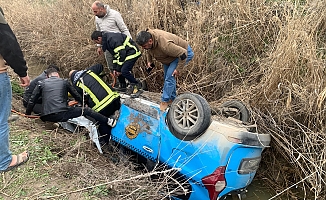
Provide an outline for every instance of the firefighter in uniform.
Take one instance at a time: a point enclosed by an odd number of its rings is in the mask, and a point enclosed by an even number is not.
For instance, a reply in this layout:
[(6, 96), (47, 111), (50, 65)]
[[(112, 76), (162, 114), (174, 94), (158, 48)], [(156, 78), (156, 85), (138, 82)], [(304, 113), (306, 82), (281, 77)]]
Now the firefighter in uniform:
[(69, 75), (71, 79), (73, 85), (81, 96), (84, 94), (85, 103), (95, 111), (100, 113), (108, 117), (114, 114), (115, 111), (120, 109), (121, 104), (120, 101), (120, 97), (119, 93), (113, 90), (110, 85), (103, 81), (100, 76), (103, 70), (103, 64), (97, 64), (87, 68), (89, 69), (79, 71), (75, 70), (70, 71)]
[[(113, 63), (113, 72), (116, 77), (118, 77), (120, 84), (118, 91), (122, 91), (122, 92), (126, 91), (126, 94), (131, 95), (131, 97), (138, 97), (142, 92), (141, 83), (137, 81), (132, 73), (132, 69), (134, 65), (137, 60), (141, 55), (141, 53), (138, 48), (135, 42), (128, 36), (124, 34), (120, 33), (94, 31), (92, 35), (91, 34), (91, 39), (96, 43), (102, 45), (102, 51), (108, 51), (114, 56)], [(126, 89), (126, 79), (127, 79), (130, 85)]]
[[(101, 74), (103, 70), (103, 64), (97, 64), (87, 68), (89, 69), (79, 71), (75, 70), (70, 70), (69, 74), (72, 84), (80, 95), (83, 96), (84, 102), (86, 104), (95, 111), (107, 117), (114, 115), (115, 111), (120, 109), (121, 104), (120, 97), (119, 93), (113, 90), (110, 85), (109, 85), (101, 79)], [(106, 141), (110, 138), (102, 138)], [(105, 133), (101, 133), (102, 136)]]

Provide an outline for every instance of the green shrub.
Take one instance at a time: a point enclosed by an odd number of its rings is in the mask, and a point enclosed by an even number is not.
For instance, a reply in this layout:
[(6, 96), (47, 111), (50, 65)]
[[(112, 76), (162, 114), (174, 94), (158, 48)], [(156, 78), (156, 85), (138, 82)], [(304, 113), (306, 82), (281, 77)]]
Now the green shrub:
[(11, 82), (12, 87), (12, 91), (14, 95), (17, 95), (22, 96), (24, 92), (24, 88), (20, 86), (20, 83), (14, 80)]

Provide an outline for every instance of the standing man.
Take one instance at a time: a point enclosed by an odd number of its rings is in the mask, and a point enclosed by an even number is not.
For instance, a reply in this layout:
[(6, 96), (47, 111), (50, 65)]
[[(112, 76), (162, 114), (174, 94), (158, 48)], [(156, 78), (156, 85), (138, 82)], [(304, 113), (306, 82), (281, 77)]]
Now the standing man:
[(7, 63), (20, 78), (21, 86), (26, 87), (30, 84), (30, 80), (27, 71), (26, 61), (25, 60), (19, 44), (15, 36), (10, 27), (5, 20), (2, 12), (0, 12), (0, 100), (0, 143), (0, 172), (8, 171), (24, 163), (29, 159), (29, 155), (27, 151), (17, 155), (13, 155), (9, 149), (9, 129), (8, 118), (10, 114), (11, 110), (12, 90), (9, 77), (7, 73), (8, 66), (4, 64)]
[(188, 42), (177, 36), (171, 33), (162, 30), (154, 29), (147, 29), (149, 30), (139, 32), (137, 35), (136, 41), (138, 45), (147, 50), (148, 54), (147, 55), (147, 72), (154, 66), (153, 62), (153, 58), (162, 63), (164, 68), (164, 81), (163, 92), (160, 105), (160, 110), (165, 111), (166, 109), (172, 102), (176, 97), (176, 81), (174, 77), (178, 75), (178, 71), (175, 69), (179, 66), (183, 67), (193, 58), (194, 54)]
[[(39, 81), (43, 80), (47, 78), (47, 70), (51, 68), (53, 68), (59, 71), (59, 68), (55, 65), (49, 65), (46, 71), (45, 69), (41, 74), (31, 81), (29, 86), (27, 87), (26, 88), (23, 94), (23, 105), (26, 109), (28, 102), (29, 98), (31, 97), (32, 93)], [(34, 106), (33, 111), (35, 114), (39, 114), (41, 113), (42, 105), (42, 99), (38, 99), (38, 100)]]
[(130, 86), (126, 89), (126, 94), (131, 95), (131, 97), (138, 97), (143, 91), (141, 85), (141, 83), (136, 80), (131, 72), (134, 65), (137, 60), (141, 55), (141, 53), (138, 48), (135, 42), (128, 36), (124, 34), (120, 33), (106, 32), (94, 31), (92, 35), (91, 34), (91, 38), (95, 43), (103, 45), (102, 46), (103, 51), (108, 51), (114, 56), (113, 65), (113, 71), (115, 76), (117, 76), (120, 83), (120, 91), (123, 91), (123, 88), (126, 88), (126, 84), (125, 79), (129, 80)]
[[(125, 24), (121, 15), (118, 11), (111, 9), (110, 9), (109, 5), (107, 5), (100, 1), (95, 1), (92, 5), (92, 9), (95, 16), (95, 21), (96, 29), (97, 31), (108, 32), (122, 33), (132, 38), (130, 33), (126, 25)], [(107, 63), (107, 65), (110, 71), (113, 71), (113, 54), (112, 54), (108, 51), (104, 51), (105, 58)], [(102, 55), (103, 51), (99, 43), (97, 51), (98, 55)]]

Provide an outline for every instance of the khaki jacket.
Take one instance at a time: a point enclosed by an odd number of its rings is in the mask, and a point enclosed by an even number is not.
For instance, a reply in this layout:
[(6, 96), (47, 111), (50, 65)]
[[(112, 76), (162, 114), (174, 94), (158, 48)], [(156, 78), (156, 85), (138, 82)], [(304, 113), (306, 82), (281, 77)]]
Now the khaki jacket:
[(147, 58), (148, 62), (152, 63), (154, 58), (159, 62), (163, 64), (168, 65), (177, 58), (179, 58), (179, 61), (178, 66), (184, 66), (185, 64), (186, 59), (182, 60), (181, 61), (180, 56), (184, 54), (187, 56), (187, 54), (188, 42), (179, 37), (178, 36), (168, 32), (162, 30), (154, 29), (149, 29), (148, 32), (151, 33), (153, 41), (153, 48), (148, 50)]

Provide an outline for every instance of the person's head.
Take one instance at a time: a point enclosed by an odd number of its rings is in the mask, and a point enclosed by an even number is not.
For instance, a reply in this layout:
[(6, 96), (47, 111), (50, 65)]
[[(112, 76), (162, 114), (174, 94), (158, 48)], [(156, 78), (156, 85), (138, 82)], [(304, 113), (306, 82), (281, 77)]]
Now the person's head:
[(59, 67), (55, 65), (51, 64), (47, 67), (47, 70), (51, 68), (53, 68), (57, 70), (55, 71), (60, 71)]
[(71, 70), (69, 73), (69, 77), (72, 83), (74, 83), (74, 77), (77, 72), (77, 70)]
[(104, 5), (105, 4), (100, 1), (95, 1), (92, 5), (92, 7), (91, 7), (94, 14), (96, 16), (100, 18), (103, 18), (106, 14), (107, 13), (106, 9)]
[(51, 68), (47, 69), (47, 76), (48, 78), (53, 77), (60, 77), (57, 70), (54, 68)]
[(147, 31), (141, 31), (137, 34), (136, 39), (136, 43), (140, 46), (145, 49), (151, 49), (153, 46), (153, 42), (152, 35)]
[(91, 36), (91, 39), (97, 44), (101, 44), (102, 42), (102, 32), (100, 31), (94, 31)]
[(69, 73), (69, 77), (71, 78), (72, 74), (78, 70), (71, 70)]

